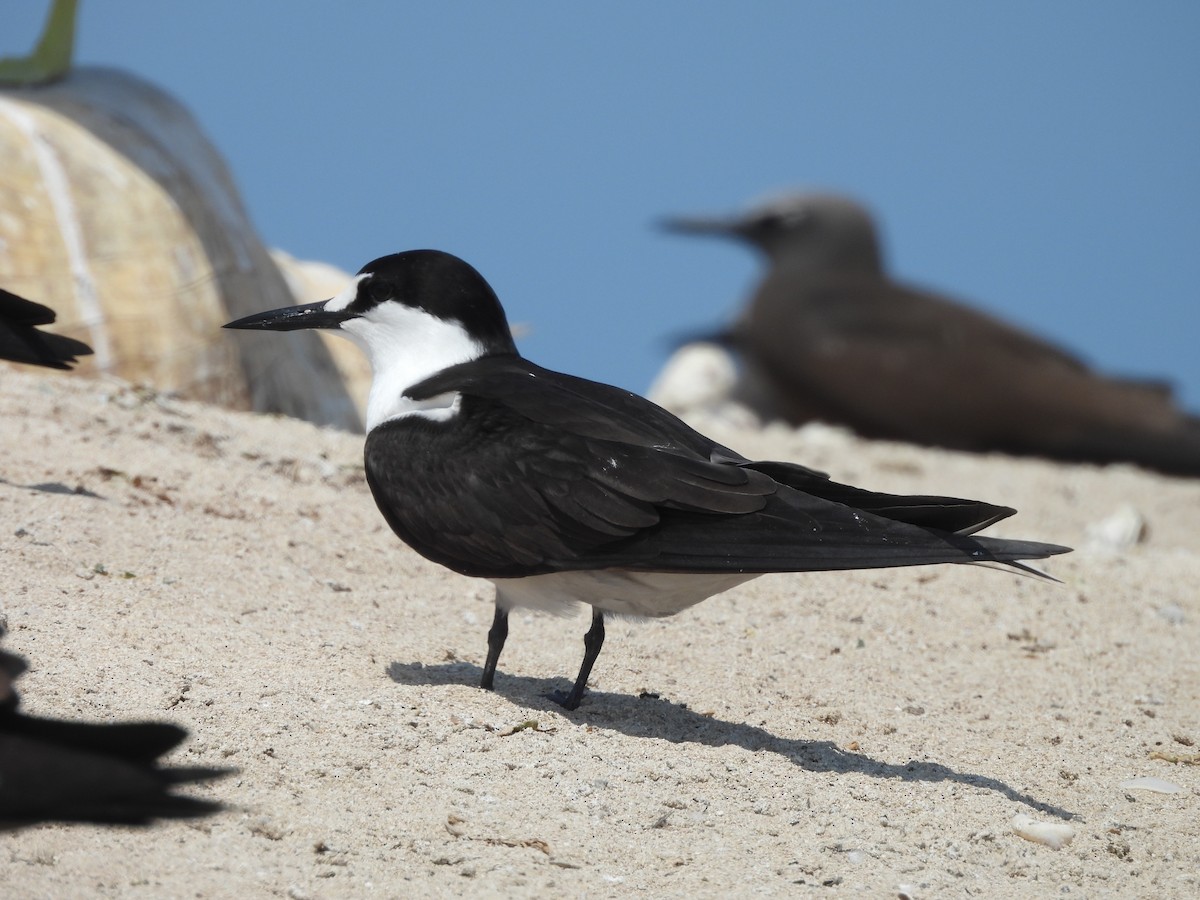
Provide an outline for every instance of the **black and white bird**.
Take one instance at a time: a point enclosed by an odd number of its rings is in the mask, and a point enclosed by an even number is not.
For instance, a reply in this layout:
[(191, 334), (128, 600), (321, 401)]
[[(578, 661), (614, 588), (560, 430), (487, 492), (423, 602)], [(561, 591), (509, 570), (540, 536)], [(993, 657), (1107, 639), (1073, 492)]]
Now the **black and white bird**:
[(1200, 419), (1179, 408), (1165, 383), (1105, 377), (1059, 346), (935, 292), (899, 283), (887, 274), (876, 228), (868, 211), (850, 198), (827, 193), (786, 194), (733, 216), (679, 217), (664, 221), (666, 228), (680, 233), (718, 236), (742, 241), (764, 254), (769, 267), (737, 321), (719, 337), (740, 355), (744, 371), (737, 398), (765, 416), (797, 423), (816, 420), (845, 425), (866, 436), (978, 451), (996, 451), (1094, 463), (1129, 462), (1173, 474), (1200, 475)]
[(789, 462), (754, 462), (698, 433), (668, 412), (632, 392), (541, 368), (519, 355), (497, 295), (475, 269), (452, 255), (429, 249), (384, 256), (364, 266), (348, 289), (330, 300), (248, 316), (225, 326), (246, 329), (331, 329), (357, 342), (370, 358), (374, 376), (367, 407), (366, 477), (379, 509), (397, 535), (423, 556), (465, 575), (491, 579), (496, 585), (496, 609), (481, 686), (491, 689), (513, 607), (560, 611), (582, 601), (593, 607), (582, 666), (569, 694), (554, 698), (568, 709), (577, 708), (604, 639), (605, 615), (669, 616), (762, 574), (972, 562), (1010, 563), (1067, 552), (1061, 545), (968, 536), (1014, 512), (1009, 508), (953, 498), (880, 494), (832, 482), (823, 474)]
[(30, 301), (0, 288), (0, 359), (65, 370), (70, 368), (78, 361), (77, 357), (92, 354), (92, 349), (83, 342), (61, 335), (40, 331), (37, 327), (52, 324), (57, 316), (49, 307)]

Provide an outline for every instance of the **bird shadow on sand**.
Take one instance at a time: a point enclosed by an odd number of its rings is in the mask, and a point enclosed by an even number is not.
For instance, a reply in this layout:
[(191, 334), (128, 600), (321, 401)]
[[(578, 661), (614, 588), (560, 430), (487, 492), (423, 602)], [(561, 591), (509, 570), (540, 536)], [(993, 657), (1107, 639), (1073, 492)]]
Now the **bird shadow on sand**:
[[(947, 782), (992, 791), (1043, 814), (1066, 820), (1076, 819), (1076, 814), (1022, 792), (995, 778), (955, 770), (937, 762), (915, 761), (899, 764), (882, 762), (863, 754), (843, 750), (830, 741), (781, 738), (757, 726), (725, 721), (651, 694), (636, 696), (589, 691), (580, 709), (568, 713), (547, 696), (556, 688), (571, 687), (567, 679), (542, 679), (501, 673), (497, 675), (498, 694), (515, 703), (565, 716), (572, 721), (618, 731), (632, 737), (664, 739), (675, 743), (694, 743), (713, 747), (738, 746), (751, 752), (764, 751), (775, 753), (811, 772), (865, 775), (874, 778), (928, 783)], [(481, 667), (460, 661), (430, 665), (394, 662), (388, 666), (387, 675), (398, 684), (423, 685), (469, 685), (477, 688), (482, 671)]]
[(0, 477), (0, 485), (35, 492), (81, 496), (96, 499), (105, 499), (105, 498), (79, 485), (72, 487), (60, 482), (48, 482), (33, 484), (20, 484)]

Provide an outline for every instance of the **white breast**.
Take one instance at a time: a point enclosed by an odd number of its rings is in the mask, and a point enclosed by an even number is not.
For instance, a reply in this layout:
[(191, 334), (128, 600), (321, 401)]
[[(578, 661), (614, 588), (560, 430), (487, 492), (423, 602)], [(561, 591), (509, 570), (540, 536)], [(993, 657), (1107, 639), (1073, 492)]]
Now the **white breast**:
[(757, 574), (729, 573), (684, 573), (642, 572), (618, 569), (603, 569), (549, 574), (513, 579), (496, 579), (497, 605), (505, 609), (524, 607), (563, 615), (572, 613), (576, 604), (582, 602), (609, 613), (657, 618), (672, 615), (713, 596), (756, 578)]
[(387, 421), (404, 416), (419, 415), (438, 420), (445, 420), (457, 414), (461, 397), (456, 393), (447, 393), (417, 402), (405, 394), (408, 389), (448, 367), (478, 358), (483, 352), (482, 346), (468, 335), (459, 323), (435, 317), (421, 310), (388, 300), (359, 317), (347, 320), (337, 333), (350, 339), (362, 348), (370, 360), (373, 376), (367, 407), (366, 426), (368, 431)]

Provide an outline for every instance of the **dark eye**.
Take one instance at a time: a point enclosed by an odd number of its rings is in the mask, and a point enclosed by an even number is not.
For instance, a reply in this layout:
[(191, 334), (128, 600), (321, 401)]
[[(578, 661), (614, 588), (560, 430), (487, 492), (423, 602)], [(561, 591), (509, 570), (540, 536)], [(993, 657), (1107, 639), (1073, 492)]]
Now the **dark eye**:
[(759, 218), (758, 227), (761, 231), (771, 233), (777, 232), (792, 231), (804, 226), (810, 218), (807, 210), (773, 210), (765, 213)]
[(777, 216), (779, 226), (784, 228), (793, 229), (800, 227), (806, 224), (811, 220), (811, 216), (808, 210), (800, 209), (779, 213)]
[(366, 292), (366, 298), (370, 305), (376, 305), (389, 299), (391, 294), (391, 290), (388, 284), (377, 279), (373, 278), (367, 280), (363, 286)]

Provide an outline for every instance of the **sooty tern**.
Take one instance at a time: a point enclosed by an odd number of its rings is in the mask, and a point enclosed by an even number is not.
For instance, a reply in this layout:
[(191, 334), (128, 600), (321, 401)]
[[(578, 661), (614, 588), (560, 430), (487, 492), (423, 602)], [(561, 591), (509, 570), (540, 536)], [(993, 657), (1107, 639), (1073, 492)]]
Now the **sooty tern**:
[(18, 711), (18, 699), (13, 683), (27, 667), (22, 657), (0, 650), (0, 830), (44, 821), (80, 821), (109, 824), (147, 824), (154, 819), (204, 815), (222, 809), (219, 803), (172, 793), (175, 786), (222, 776), (231, 770), (193, 767), (161, 768), (157, 759), (184, 740), (188, 732), (173, 724), (157, 722), (93, 723), (35, 717)]
[(1096, 463), (1126, 461), (1173, 474), (1200, 475), (1200, 419), (1179, 409), (1164, 383), (1104, 378), (1065, 350), (1001, 321), (935, 293), (897, 283), (887, 275), (876, 230), (868, 211), (851, 199), (825, 194), (787, 195), (733, 217), (668, 219), (664, 224), (672, 231), (738, 238), (763, 252), (770, 267), (740, 318), (721, 338), (739, 352), (746, 369), (740, 398), (763, 414), (798, 423), (813, 419), (847, 425), (863, 435), (977, 451), (998, 451)]
[(496, 586), (496, 609), (481, 686), (490, 690), (514, 606), (556, 611), (583, 601), (594, 608), (581, 669), (569, 695), (554, 698), (569, 710), (577, 707), (604, 639), (604, 615), (668, 616), (764, 573), (850, 569), (960, 562), (1015, 562), (1067, 552), (1062, 546), (968, 535), (1015, 512), (1008, 508), (953, 498), (880, 494), (835, 483), (821, 473), (786, 462), (754, 462), (706, 438), (663, 409), (629, 391), (540, 368), (519, 355), (495, 292), (475, 269), (454, 256), (428, 249), (384, 256), (366, 265), (343, 293), (329, 300), (245, 317), (225, 326), (248, 329), (330, 328), (358, 343), (370, 358), (374, 378), (368, 400), (364, 471), (377, 505), (395, 533), (423, 556), (462, 574), (492, 579)]
[(37, 327), (54, 323), (56, 316), (52, 309), (0, 289), (0, 359), (66, 370), (77, 362), (77, 357), (92, 354), (91, 348), (82, 342), (65, 336), (39, 331)]

